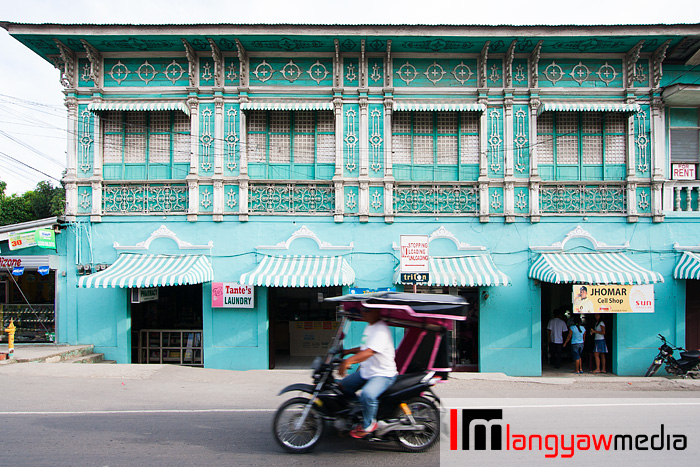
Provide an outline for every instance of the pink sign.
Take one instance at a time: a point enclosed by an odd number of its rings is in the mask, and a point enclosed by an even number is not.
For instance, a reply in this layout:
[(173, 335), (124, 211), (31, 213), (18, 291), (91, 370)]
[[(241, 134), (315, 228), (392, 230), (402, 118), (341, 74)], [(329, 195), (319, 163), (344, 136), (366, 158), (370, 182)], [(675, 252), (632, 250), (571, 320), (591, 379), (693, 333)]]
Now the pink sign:
[(254, 308), (254, 290), (252, 286), (235, 283), (224, 283), (214, 282), (212, 285), (212, 308)]

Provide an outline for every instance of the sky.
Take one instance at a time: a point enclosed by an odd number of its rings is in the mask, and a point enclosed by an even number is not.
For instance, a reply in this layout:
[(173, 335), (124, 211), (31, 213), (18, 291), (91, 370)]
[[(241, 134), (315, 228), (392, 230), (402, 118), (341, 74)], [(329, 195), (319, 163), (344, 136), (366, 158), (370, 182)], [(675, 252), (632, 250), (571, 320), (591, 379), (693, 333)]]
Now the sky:
[[(560, 0), (480, 2), (465, 0), (444, 0), (437, 3), (412, 0), (397, 1), (357, 0), (342, 2), (335, 0), (256, 1), (224, 0), (122, 0), (115, 2), (88, 0), (0, 0), (0, 21), (27, 23), (112, 24), (273, 23), (308, 24), (435, 24), (524, 25), (665, 24), (700, 23), (700, 8), (695, 0), (678, 0), (665, 10), (658, 1), (638, 0), (633, 5), (617, 0), (591, 0), (574, 4)], [(39, 181), (46, 180), (57, 186), (66, 164), (66, 113), (58, 70), (11, 37), (0, 27), (0, 180), (7, 183), (6, 194), (20, 194), (35, 187)]]

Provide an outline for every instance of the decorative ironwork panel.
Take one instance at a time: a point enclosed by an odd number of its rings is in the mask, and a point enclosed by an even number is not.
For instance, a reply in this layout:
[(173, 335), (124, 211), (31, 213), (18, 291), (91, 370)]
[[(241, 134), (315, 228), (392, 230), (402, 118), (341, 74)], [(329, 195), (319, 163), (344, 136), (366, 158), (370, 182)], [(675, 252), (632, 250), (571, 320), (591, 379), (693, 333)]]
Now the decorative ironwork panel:
[(622, 60), (597, 60), (557, 59), (550, 62), (541, 59), (539, 64), (540, 76), (539, 87), (623, 87)]
[(335, 194), (334, 187), (329, 184), (273, 184), (255, 184), (250, 186), (249, 193), (249, 212), (292, 214), (302, 213), (317, 214), (335, 214)]
[(224, 185), (224, 212), (239, 212), (239, 185)]
[(240, 112), (239, 105), (235, 104), (225, 104), (224, 109), (224, 171), (225, 175), (234, 176), (239, 174), (240, 146), (239, 128), (240, 118)]
[(637, 202), (637, 212), (640, 214), (651, 214), (651, 187), (641, 187), (637, 186), (636, 192)]
[(380, 104), (373, 104), (369, 106), (369, 173), (371, 177), (382, 177), (384, 164), (384, 117), (383, 110), (384, 106)]
[(514, 173), (516, 177), (529, 177), (529, 155), (530, 151), (529, 144), (529, 115), (527, 106), (515, 106), (514, 109), (514, 168)]
[(499, 59), (500, 60), (487, 60), (487, 80), (488, 86), (493, 87), (503, 87), (503, 61)]
[(199, 86), (214, 86), (215, 82), (215, 77), (214, 73), (215, 69), (215, 65), (213, 59), (210, 58), (200, 57), (199, 62)]
[(77, 204), (78, 213), (83, 214), (91, 213), (92, 207), (92, 186), (78, 186), (77, 191), (78, 195), (78, 199)]
[(292, 59), (280, 57), (269, 57), (262, 59), (250, 59), (250, 84), (260, 86), (332, 86), (333, 82), (332, 72), (333, 68), (332, 60), (328, 59), (298, 58)]
[(512, 81), (514, 87), (528, 87), (528, 64), (527, 60), (515, 59), (512, 64)]
[(199, 212), (213, 212), (213, 201), (214, 197), (213, 192), (213, 185), (199, 185)]
[(409, 186), (396, 186), (394, 190), (393, 211), (398, 214), (455, 214), (478, 213), (479, 207), (479, 192), (475, 186), (467, 185), (413, 185)]
[(120, 214), (180, 213), (187, 213), (188, 203), (188, 191), (185, 185), (164, 184), (160, 185), (152, 184), (128, 185), (119, 185), (105, 186), (103, 190), (103, 210), (105, 214), (113, 213)]
[(240, 83), (240, 61), (236, 58), (230, 57), (226, 57), (224, 61), (224, 68), (223, 72), (224, 76), (224, 82), (226, 86), (238, 86)]
[(347, 214), (357, 214), (359, 211), (359, 187), (355, 186), (344, 186), (344, 212)]
[(650, 121), (649, 117), (650, 113), (650, 109), (648, 105), (643, 105), (641, 111), (636, 113), (634, 117), (634, 122), (636, 162), (636, 173), (638, 177), (650, 178), (651, 174), (650, 163), (651, 146)]
[(158, 86), (189, 86), (188, 70), (189, 66), (187, 59), (183, 57), (173, 58), (165, 58), (149, 57), (148, 59), (138, 58), (104, 59), (104, 87), (140, 87), (147, 86), (151, 87)]
[(379, 87), (383, 86), (384, 82), (384, 66), (383, 59), (379, 58), (370, 58), (368, 61), (368, 85), (372, 87)]
[(200, 107), (200, 120), (199, 124), (200, 128), (199, 143), (199, 174), (204, 175), (213, 173), (214, 169), (214, 151), (215, 147), (214, 140), (214, 121), (215, 119), (214, 104), (202, 104)]
[(359, 64), (357, 58), (344, 58), (344, 70), (343, 77), (345, 86), (357, 86), (359, 82), (359, 73), (360, 75)]
[(504, 159), (503, 128), (503, 116), (501, 108), (488, 108), (488, 152), (487, 152), (489, 176), (494, 177), (503, 177), (504, 171)]
[(95, 84), (91, 76), (91, 65), (88, 59), (78, 59), (78, 87), (94, 87)]
[(489, 212), (493, 214), (503, 214), (504, 210), (504, 191), (502, 187), (490, 187), (489, 190)]
[(78, 109), (79, 113), (78, 138), (78, 151), (77, 172), (79, 177), (90, 177), (93, 173), (94, 147), (94, 114), (88, 110), (86, 105), (80, 105)]
[(622, 214), (626, 213), (626, 188), (621, 185), (599, 185), (595, 186), (579, 185), (558, 185), (553, 187), (541, 187), (540, 192), (540, 212), (545, 213), (555, 213), (572, 214), (595, 213), (602, 214), (615, 213)]
[(343, 105), (344, 129), (343, 141), (344, 143), (344, 168), (346, 176), (359, 176), (359, 106), (355, 104)]
[(526, 187), (514, 187), (514, 207), (515, 213), (520, 214), (527, 214), (529, 211), (529, 189)]
[[(476, 79), (477, 61), (473, 59), (457, 60), (459, 59), (443, 60), (408, 58), (410, 59), (394, 59), (393, 82), (395, 87), (472, 87), (477, 85)], [(502, 83), (503, 73), (499, 68), (498, 82)], [(370, 69), (370, 85), (376, 85), (372, 81)]]
[(371, 214), (379, 214), (383, 213), (384, 201), (384, 188), (380, 186), (378, 187), (369, 187), (369, 208)]

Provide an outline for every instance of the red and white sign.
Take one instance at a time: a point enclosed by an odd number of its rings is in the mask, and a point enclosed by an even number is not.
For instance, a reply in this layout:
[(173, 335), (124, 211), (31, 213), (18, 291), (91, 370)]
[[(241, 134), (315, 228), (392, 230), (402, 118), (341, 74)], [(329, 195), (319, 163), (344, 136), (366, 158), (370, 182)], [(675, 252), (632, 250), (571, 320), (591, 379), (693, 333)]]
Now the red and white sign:
[(401, 255), (400, 256), (400, 273), (429, 273), (429, 260), (428, 247), (429, 241), (427, 235), (401, 235), (400, 246)]
[(672, 179), (677, 180), (696, 180), (696, 168), (695, 164), (672, 164)]
[(212, 308), (254, 308), (254, 289), (252, 286), (235, 283), (222, 283), (214, 282), (212, 285)]

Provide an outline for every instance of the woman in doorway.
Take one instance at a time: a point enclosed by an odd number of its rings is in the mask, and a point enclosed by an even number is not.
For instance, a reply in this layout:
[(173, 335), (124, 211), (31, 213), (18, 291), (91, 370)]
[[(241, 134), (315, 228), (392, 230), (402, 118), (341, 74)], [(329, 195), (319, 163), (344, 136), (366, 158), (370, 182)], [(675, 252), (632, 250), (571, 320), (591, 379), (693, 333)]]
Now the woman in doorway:
[(594, 315), (596, 323), (594, 327), (590, 329), (590, 334), (595, 335), (594, 344), (594, 356), (596, 365), (596, 369), (592, 373), (606, 373), (606, 358), (605, 354), (608, 352), (605, 339), (605, 331), (606, 333), (605, 325), (601, 318), (601, 314), (597, 313)]
[(572, 360), (574, 361), (575, 367), (574, 373), (578, 374), (582, 374), (582, 355), (585, 338), (585, 328), (581, 324), (580, 314), (574, 314), (572, 318), (574, 323), (569, 327), (569, 331), (563, 346), (566, 346), (571, 340), (571, 350)]

